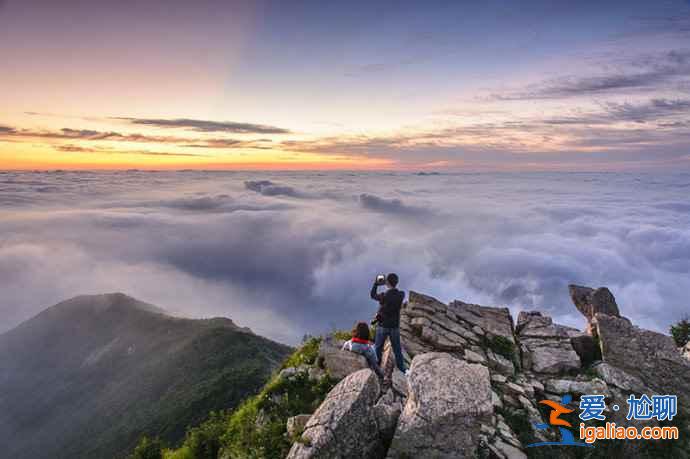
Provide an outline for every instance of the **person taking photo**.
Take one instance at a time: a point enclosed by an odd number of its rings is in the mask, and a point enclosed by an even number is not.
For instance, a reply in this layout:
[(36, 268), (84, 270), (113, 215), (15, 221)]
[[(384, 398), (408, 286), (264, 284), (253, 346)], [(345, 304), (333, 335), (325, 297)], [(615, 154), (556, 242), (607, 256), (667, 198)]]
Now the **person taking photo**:
[[(397, 366), (403, 374), (407, 374), (403, 358), (400, 337), (400, 312), (405, 295), (405, 293), (397, 289), (399, 279), (396, 273), (391, 273), (386, 276), (379, 275), (374, 282), (370, 294), (371, 298), (379, 302), (380, 306), (376, 316), (375, 350), (379, 364), (381, 364), (382, 355), (385, 342), (387, 338), (390, 340)], [(384, 285), (388, 288), (385, 292), (378, 292), (378, 287)]]

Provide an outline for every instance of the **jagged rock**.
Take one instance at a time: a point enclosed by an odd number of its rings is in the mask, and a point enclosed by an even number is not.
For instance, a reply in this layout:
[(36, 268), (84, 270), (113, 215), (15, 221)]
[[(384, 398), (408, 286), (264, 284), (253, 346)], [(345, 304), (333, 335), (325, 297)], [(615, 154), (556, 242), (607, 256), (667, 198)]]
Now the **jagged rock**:
[(552, 393), (559, 394), (600, 394), (610, 396), (610, 392), (606, 383), (600, 379), (597, 378), (589, 380), (565, 379), (550, 379), (545, 382), (545, 390)]
[(501, 384), (505, 383), (507, 380), (506, 376), (500, 374), (494, 373), (490, 376), (492, 382), (493, 382)]
[(539, 380), (535, 379), (534, 379), (530, 381), (530, 383), (534, 391), (544, 392), (545, 388), (543, 384)]
[(520, 342), (520, 358), (521, 366), (524, 371), (531, 371), (533, 364), (531, 352), (529, 347), (524, 343)]
[(409, 382), (409, 397), (399, 420), (395, 435), (388, 453), (389, 458), (422, 457), (471, 457), (476, 451), (482, 421), (486, 421), (492, 413), (491, 391), (488, 368), (479, 364), (469, 364), (448, 354), (440, 353), (427, 353), (414, 358), (410, 369)]
[(294, 437), (301, 434), (304, 430), (305, 427), (311, 416), (310, 414), (301, 414), (288, 418), (286, 428), (287, 426), (287, 432), (290, 437)]
[(409, 300), (404, 306), (401, 312), (401, 334), (405, 347), (412, 356), (428, 352), (442, 350), (452, 352), (459, 352), (471, 342), (479, 343), (479, 339), (469, 328), (462, 325), (454, 312), (447, 306), (434, 298), (411, 291), (409, 295)]
[(594, 362), (601, 359), (601, 351), (594, 338), (588, 334), (584, 334), (577, 336), (572, 336), (570, 339), (571, 344), (578, 356), (583, 366), (589, 366)]
[(525, 391), (522, 386), (519, 385), (512, 382), (507, 382), (503, 387), (506, 393), (515, 397), (519, 397), (521, 395), (525, 396)]
[(588, 331), (591, 335), (591, 322), (597, 313), (601, 313), (618, 317), (620, 315), (618, 306), (612, 293), (606, 287), (602, 287), (595, 289), (571, 284), (568, 288), (572, 300), (577, 309), (585, 316), (588, 322)]
[(491, 396), (492, 404), (495, 409), (499, 409), (503, 407), (503, 403), (500, 397), (492, 389), (491, 394)]
[(464, 358), (470, 363), (477, 363), (486, 364), (487, 362), (486, 358), (482, 355), (470, 349), (465, 349), (464, 354)]
[(552, 374), (572, 371), (580, 368), (580, 364), (579, 357), (568, 343), (547, 343), (543, 344), (539, 343), (529, 342), (526, 343), (530, 353), (531, 368), (534, 372)]
[(473, 326), (479, 327), (482, 332), (490, 336), (501, 336), (515, 344), (513, 333), (513, 321), (508, 308), (489, 307), (465, 303), (456, 299), (449, 304), (449, 308), (453, 310), (457, 317)]
[(687, 342), (680, 350), (682, 356), (688, 360), (690, 360), (690, 342)]
[[(514, 345), (513, 322), (508, 309), (481, 306), (458, 301), (454, 301), (447, 305), (431, 297), (410, 291), (409, 300), (404, 306), (401, 312), (401, 334), (404, 346), (412, 357), (423, 353), (443, 351), (462, 356), (469, 347), (473, 353), (481, 345), (485, 346), (487, 341), (499, 336), (504, 338)], [(480, 358), (473, 354), (467, 354), (478, 362)]]
[(500, 373), (508, 375), (513, 375), (515, 371), (515, 367), (512, 361), (504, 356), (494, 352), (489, 349), (488, 348), (487, 353), (488, 363), (489, 367)]
[(599, 313), (595, 315), (593, 322), (601, 344), (603, 361), (630, 375), (637, 377), (652, 389), (664, 394), (676, 394), (680, 402), (686, 409), (690, 409), (690, 362), (682, 357), (678, 351), (673, 340), (670, 336), (633, 326), (628, 319)]
[(534, 398), (534, 389), (530, 381), (528, 381), (526, 377), (522, 374), (518, 374), (515, 378), (515, 383), (519, 385), (523, 390), (525, 395), (530, 398)]
[(392, 389), (399, 395), (403, 397), (407, 397), (409, 391), (407, 378), (405, 376), (401, 371), (396, 368), (392, 371), (391, 383)]
[(380, 391), (378, 379), (372, 370), (366, 369), (353, 373), (346, 377), (332, 389), (324, 401), (308, 421), (300, 440), (294, 443), (287, 457), (291, 459), (324, 458), (322, 459), (355, 457), (372, 458), (380, 457), (384, 452), (384, 446), (380, 434), (374, 407)]
[(527, 457), (525, 453), (519, 449), (507, 443), (500, 440), (501, 439), (497, 439), (493, 444), (489, 445), (489, 448), (493, 454), (497, 457), (501, 459), (526, 459)]
[(592, 367), (598, 376), (608, 384), (619, 388), (629, 392), (633, 392), (637, 394), (645, 393), (647, 389), (642, 381), (638, 377), (631, 375), (620, 369), (612, 366), (605, 362), (601, 362)]
[(318, 357), (319, 365), (329, 373), (334, 379), (341, 379), (350, 374), (362, 369), (369, 368), (366, 359), (361, 355), (341, 349), (343, 341), (337, 340), (330, 336), (326, 336), (320, 344)]
[(570, 327), (554, 324), (551, 318), (535, 311), (523, 311), (519, 313), (517, 329), (520, 342), (523, 347), (522, 358), (523, 368), (539, 373), (554, 374), (577, 370), (581, 367), (581, 362), (571, 343), (571, 336), (578, 336), (582, 333)]
[(509, 394), (504, 394), (503, 397), (503, 402), (509, 405), (519, 408), (520, 404), (516, 397), (513, 396)]
[(374, 407), (374, 415), (377, 425), (377, 427), (384, 450), (389, 446), (393, 438), (399, 417), (402, 410), (402, 403), (395, 401), (391, 401), (387, 398), (381, 398)]

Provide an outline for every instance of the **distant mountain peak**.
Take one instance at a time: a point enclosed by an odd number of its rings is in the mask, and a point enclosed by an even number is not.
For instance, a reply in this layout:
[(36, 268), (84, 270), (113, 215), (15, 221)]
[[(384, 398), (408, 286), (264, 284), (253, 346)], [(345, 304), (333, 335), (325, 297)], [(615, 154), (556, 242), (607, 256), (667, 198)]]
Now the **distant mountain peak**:
[(157, 306), (141, 301), (122, 292), (115, 292), (111, 293), (88, 295), (79, 295), (59, 303), (48, 309), (62, 310), (60, 311), (71, 310), (104, 312), (112, 308), (120, 308), (141, 310), (153, 313), (169, 315), (167, 311)]
[[(187, 426), (199, 424), (208, 411), (232, 408), (263, 385), (279, 362), (290, 352), (290, 348), (253, 334), (247, 329), (238, 327), (229, 318), (190, 319), (171, 316), (162, 309), (119, 292), (76, 296), (53, 306), (0, 336), (0, 443), (4, 447), (2, 457), (52, 458), (57, 456), (77, 459), (99, 457), (123, 457), (142, 434), (158, 436), (173, 445), (184, 437)], [(4, 412), (13, 414), (3, 418)]]

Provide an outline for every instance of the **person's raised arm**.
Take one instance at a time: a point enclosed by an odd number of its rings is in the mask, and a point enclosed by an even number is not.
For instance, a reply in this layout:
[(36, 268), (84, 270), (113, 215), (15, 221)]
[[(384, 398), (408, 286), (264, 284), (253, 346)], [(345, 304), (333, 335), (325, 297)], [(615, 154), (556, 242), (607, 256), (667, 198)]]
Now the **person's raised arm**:
[(379, 302), (382, 302), (383, 298), (383, 294), (378, 293), (377, 289), (378, 289), (379, 284), (375, 280), (372, 287), (370, 294), (371, 298)]

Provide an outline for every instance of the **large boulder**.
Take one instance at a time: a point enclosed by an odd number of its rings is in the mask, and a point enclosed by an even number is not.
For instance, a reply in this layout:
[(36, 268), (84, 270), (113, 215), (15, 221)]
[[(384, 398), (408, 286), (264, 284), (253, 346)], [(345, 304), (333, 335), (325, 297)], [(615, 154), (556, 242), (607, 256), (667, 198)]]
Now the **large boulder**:
[(496, 343), (502, 343), (502, 349), (509, 345), (512, 350), (508, 358), (510, 370), (512, 373), (512, 360), (518, 361), (518, 349), (513, 331), (513, 322), (508, 308), (490, 307), (467, 303), (457, 300), (446, 304), (432, 297), (411, 291), (408, 300), (401, 311), (401, 334), (404, 347), (411, 357), (431, 352), (445, 352), (461, 358), (469, 355), (476, 361), (486, 361), (485, 350)]
[(601, 352), (598, 344), (594, 338), (589, 334), (582, 333), (584, 334), (573, 336), (570, 339), (571, 344), (581, 361), (583, 367), (588, 367), (596, 361), (601, 360)]
[(354, 372), (368, 368), (367, 361), (362, 355), (341, 349), (344, 342), (329, 335), (323, 338), (319, 348), (318, 360), (319, 366), (327, 371), (331, 377), (339, 380)]
[(483, 333), (490, 337), (501, 336), (514, 344), (515, 340), (513, 334), (513, 321), (509, 309), (505, 307), (491, 307), (465, 303), (458, 300), (450, 302), (449, 307), (456, 316), (463, 321), (473, 326), (479, 327)]
[(613, 295), (608, 288), (602, 287), (595, 289), (588, 287), (571, 284), (568, 288), (572, 300), (576, 307), (586, 318), (588, 322), (588, 331), (591, 332), (591, 323), (595, 315), (599, 313), (620, 317), (619, 309)]
[(470, 328), (460, 323), (447, 305), (429, 296), (410, 291), (408, 301), (401, 311), (401, 335), (404, 347), (410, 356), (441, 350), (449, 352), (460, 352), (472, 342), (479, 342), (480, 338), (473, 333)]
[(394, 437), (388, 453), (388, 458), (402, 458), (419, 457), (442, 458), (473, 457), (478, 447), (481, 422), (486, 423), (493, 412), (489, 374), (488, 368), (480, 364), (469, 364), (446, 353), (428, 353), (414, 357), (410, 370), (408, 399), (398, 422)]
[(675, 394), (686, 409), (690, 409), (690, 362), (680, 354), (672, 338), (663, 334), (633, 326), (629, 320), (625, 318), (598, 313), (592, 321), (600, 341), (603, 361), (623, 372), (636, 378), (635, 382), (640, 381), (652, 389), (664, 394)]
[(648, 392), (648, 390), (642, 381), (637, 377), (629, 374), (624, 371), (605, 362), (600, 362), (593, 366), (593, 368), (598, 377), (605, 381), (608, 385), (613, 386), (628, 392), (632, 392), (636, 394), (640, 394)]
[(604, 380), (598, 378), (588, 379), (581, 378), (577, 379), (554, 378), (546, 380), (544, 385), (546, 391), (555, 394), (569, 394), (573, 395), (578, 394), (602, 394), (610, 397), (610, 392), (606, 383)]
[(571, 338), (583, 335), (580, 331), (569, 327), (553, 324), (551, 317), (545, 316), (536, 311), (521, 311), (518, 316), (517, 333), (523, 350), (522, 359), (523, 368), (539, 373), (554, 374), (571, 372), (580, 369), (581, 365), (580, 358), (573, 347)]
[[(288, 459), (345, 458), (358, 457), (376, 459), (386, 453), (376, 414), (381, 415), (375, 407), (380, 391), (378, 379), (372, 370), (366, 369), (353, 373), (346, 377), (333, 388), (324, 401), (308, 421), (301, 436), (293, 445), (288, 455)], [(382, 426), (390, 436), (391, 421), (388, 417)], [(394, 413), (386, 412), (387, 417), (394, 416)]]

